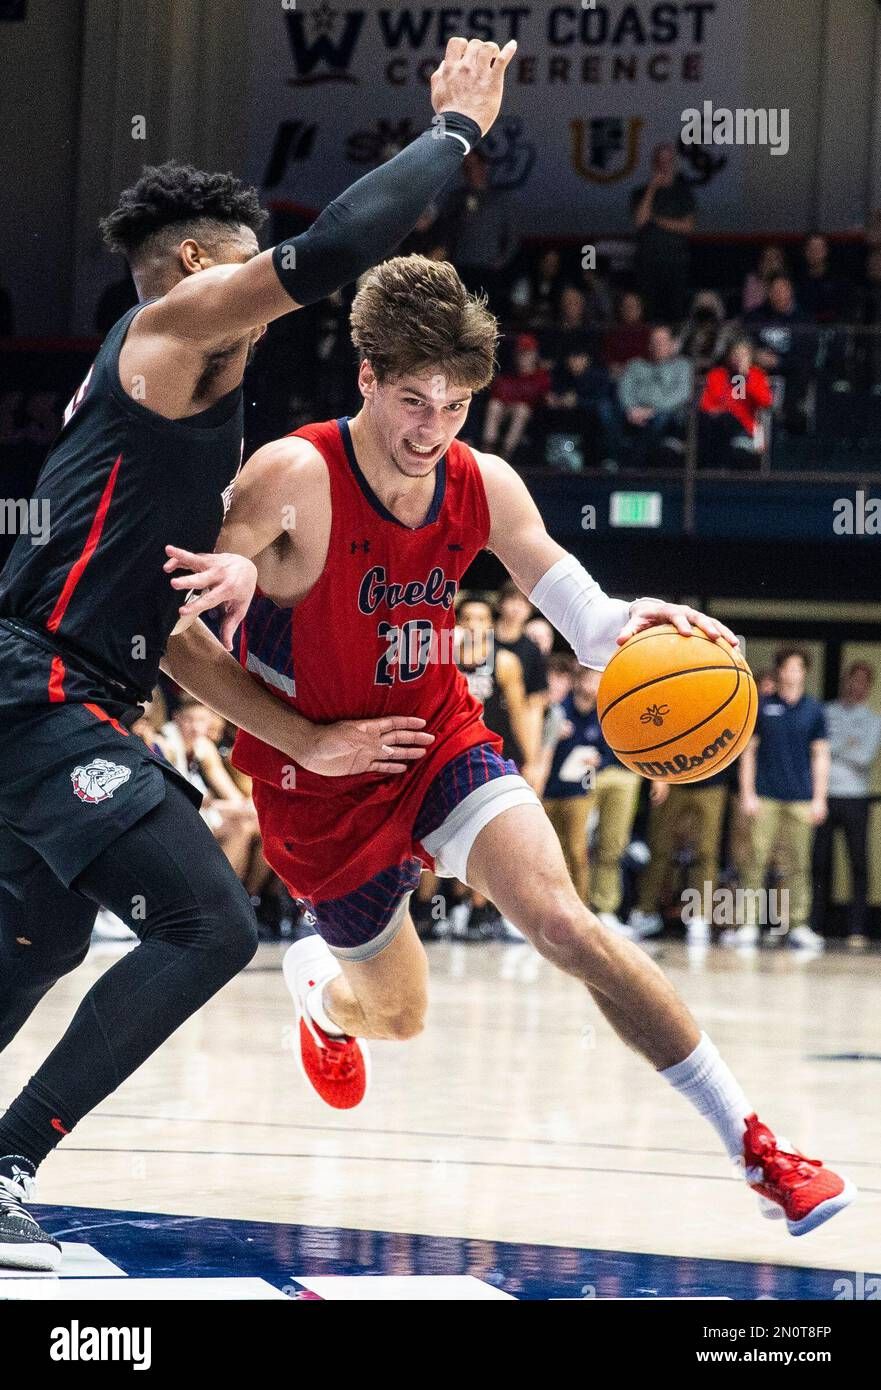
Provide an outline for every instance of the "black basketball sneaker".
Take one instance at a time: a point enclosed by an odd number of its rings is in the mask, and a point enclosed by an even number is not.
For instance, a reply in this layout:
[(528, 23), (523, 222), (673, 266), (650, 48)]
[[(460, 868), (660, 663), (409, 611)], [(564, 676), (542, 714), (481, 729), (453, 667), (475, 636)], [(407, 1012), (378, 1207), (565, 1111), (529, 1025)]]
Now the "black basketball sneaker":
[(15, 1154), (0, 1158), (0, 1268), (50, 1272), (58, 1268), (62, 1255), (61, 1245), (55, 1239), (43, 1230), (24, 1206), (25, 1202), (33, 1199), (35, 1188), (34, 1166), (26, 1159)]

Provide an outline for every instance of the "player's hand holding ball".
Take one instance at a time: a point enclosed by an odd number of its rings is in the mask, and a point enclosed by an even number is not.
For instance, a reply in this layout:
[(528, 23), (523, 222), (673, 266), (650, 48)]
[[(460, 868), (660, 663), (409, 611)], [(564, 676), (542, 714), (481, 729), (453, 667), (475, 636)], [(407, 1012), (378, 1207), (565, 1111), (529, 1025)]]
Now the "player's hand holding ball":
[(712, 639), (721, 637), (733, 647), (738, 647), (738, 638), (728, 627), (688, 606), (650, 598), (642, 598), (630, 605), (631, 621), (624, 627), (617, 640), (620, 647), (638, 633), (660, 624), (672, 624), (682, 636), (690, 637), (694, 628)]
[(754, 730), (759, 705), (755, 682), (733, 631), (690, 607), (642, 598), (630, 607), (631, 619), (618, 638), (618, 648), (602, 676), (596, 705), (603, 734), (621, 763), (655, 782), (687, 783), (703, 780), (726, 769), (746, 747)]
[(513, 39), (501, 51), (497, 43), (453, 37), (449, 42), (444, 60), (431, 79), (433, 109), (440, 115), (446, 112), (457, 112), (474, 119), (485, 136), (498, 117), (503, 95), (505, 73), (517, 50), (517, 43)]

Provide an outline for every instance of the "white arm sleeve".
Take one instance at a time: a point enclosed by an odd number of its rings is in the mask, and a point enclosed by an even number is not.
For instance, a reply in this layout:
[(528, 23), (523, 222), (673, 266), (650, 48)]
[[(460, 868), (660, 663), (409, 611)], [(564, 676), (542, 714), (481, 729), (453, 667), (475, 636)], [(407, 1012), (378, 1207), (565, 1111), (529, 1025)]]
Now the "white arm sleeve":
[(574, 556), (566, 555), (549, 569), (529, 595), (530, 600), (556, 629), (568, 640), (581, 664), (593, 670), (603, 670), (616, 651), (616, 639), (630, 618), (630, 608), (625, 602), (609, 598)]

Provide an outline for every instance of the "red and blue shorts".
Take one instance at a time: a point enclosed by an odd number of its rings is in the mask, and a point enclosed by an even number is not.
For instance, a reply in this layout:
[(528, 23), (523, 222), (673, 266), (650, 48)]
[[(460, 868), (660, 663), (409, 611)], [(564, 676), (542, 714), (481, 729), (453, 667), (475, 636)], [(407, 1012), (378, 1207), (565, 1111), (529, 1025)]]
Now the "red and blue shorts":
[[(540, 804), (512, 761), (505, 760), (489, 745), (477, 745), (451, 760), (431, 783), (416, 819), (413, 837), (435, 861), (437, 875), (467, 881), (468, 855), (480, 831), (503, 811), (520, 804)], [(306, 903), (313, 916), (315, 927), (335, 955), (342, 959), (363, 962), (379, 954), (390, 943), (405, 920), (410, 896), (417, 885), (424, 866), (420, 859), (413, 857), (381, 871), (356, 889), (338, 898)]]

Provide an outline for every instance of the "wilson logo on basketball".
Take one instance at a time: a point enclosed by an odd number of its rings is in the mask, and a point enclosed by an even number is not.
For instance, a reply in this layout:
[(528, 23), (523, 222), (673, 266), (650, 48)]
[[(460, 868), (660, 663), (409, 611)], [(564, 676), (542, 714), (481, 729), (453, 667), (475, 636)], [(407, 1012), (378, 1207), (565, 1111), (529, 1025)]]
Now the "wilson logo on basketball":
[(635, 761), (630, 765), (645, 776), (652, 779), (674, 779), (686, 773), (692, 774), (706, 766), (714, 763), (721, 753), (735, 742), (735, 734), (727, 727), (713, 742), (704, 747), (701, 752), (690, 756), (678, 754), (669, 759), (654, 761)]
[(117, 789), (131, 777), (131, 768), (123, 765), (118, 765), (101, 758), (95, 758), (87, 765), (76, 766), (71, 773), (71, 779), (75, 795), (82, 801), (89, 804), (96, 804), (111, 798)]
[(664, 719), (670, 712), (670, 707), (667, 705), (658, 705), (656, 704), (651, 706), (642, 714), (640, 722), (644, 724), (651, 723), (658, 727), (663, 727)]

